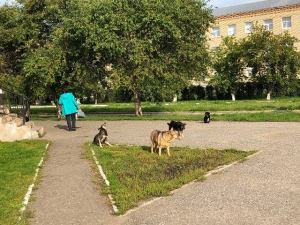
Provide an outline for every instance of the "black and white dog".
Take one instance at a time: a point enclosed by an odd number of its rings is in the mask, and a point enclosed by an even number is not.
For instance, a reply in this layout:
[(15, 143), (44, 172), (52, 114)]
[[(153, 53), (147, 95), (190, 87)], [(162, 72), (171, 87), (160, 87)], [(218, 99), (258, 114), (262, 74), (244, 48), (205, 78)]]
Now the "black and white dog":
[(209, 123), (210, 121), (210, 112), (205, 112), (204, 121), (204, 123)]
[(103, 123), (99, 129), (98, 127), (99, 133), (96, 135), (95, 136), (93, 142), (94, 143), (98, 145), (102, 148), (102, 144), (103, 144), (112, 145), (110, 144), (109, 144), (107, 138), (108, 140), (108, 133), (106, 127), (106, 121), (104, 124)]
[(180, 121), (171, 121), (170, 123), (166, 123), (169, 125), (169, 130), (173, 129), (174, 130), (182, 132), (185, 128), (186, 124), (187, 123), (183, 123)]

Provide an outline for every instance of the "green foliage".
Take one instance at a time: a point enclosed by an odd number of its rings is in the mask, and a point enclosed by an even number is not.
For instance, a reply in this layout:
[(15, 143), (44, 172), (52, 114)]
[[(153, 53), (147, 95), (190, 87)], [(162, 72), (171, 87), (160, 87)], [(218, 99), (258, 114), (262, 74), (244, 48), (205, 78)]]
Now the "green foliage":
[(5, 142), (0, 142), (0, 178), (1, 176), (0, 183), (1, 188), (0, 191), (0, 216), (1, 224), (29, 224), (26, 219), (27, 213), (20, 215), (20, 210), (26, 193), (29, 186), (33, 183), (33, 179), (35, 175), (37, 166), (45, 152), (46, 148), (45, 148), (47, 141), (43, 140), (23, 140), (25, 141)]
[(218, 91), (222, 93), (227, 93), (229, 89), (231, 93), (236, 93), (238, 82), (244, 80), (244, 73), (245, 63), (242, 59), (243, 54), (243, 50), (239, 41), (235, 37), (231, 36), (223, 38), (221, 46), (213, 52), (213, 67), (216, 73), (211, 79), (210, 84), (217, 87)]
[[(4, 40), (0, 45), (0, 50), (7, 51), (12, 55), (11, 69), (18, 63), (18, 73), (25, 75), (24, 90), (28, 96), (50, 97), (53, 101), (58, 97), (64, 83), (69, 83), (76, 96), (91, 95), (101, 95), (104, 89), (121, 87), (141, 96), (148, 100), (157, 101), (172, 98), (175, 93), (187, 86), (189, 80), (194, 79), (201, 80), (205, 76), (209, 61), (209, 55), (206, 48), (206, 40), (205, 35), (213, 20), (211, 9), (205, 7), (205, 3), (201, 1), (191, 0), (138, 1), (132, 0), (121, 1), (113, 0), (100, 1), (96, 0), (86, 1), (19, 0), (20, 5), (0, 8), (0, 21), (5, 21), (0, 27), (0, 40)], [(8, 57), (5, 57), (4, 62), (8, 64)], [(8, 70), (9, 75), (17, 73)], [(14, 51), (18, 53), (17, 57), (13, 55)], [(12, 34), (17, 38), (11, 39)], [(14, 29), (8, 29), (10, 25)]]
[(203, 71), (203, 77), (207, 68), (209, 58), (205, 47), (206, 41), (204, 37), (207, 29), (212, 21), (211, 11), (204, 8), (204, 3), (196, 1), (177, 1), (108, 1), (102, 2), (95, 6), (92, 13), (96, 13), (101, 16), (96, 19), (93, 23), (97, 35), (91, 36), (90, 40), (95, 44), (94, 50), (97, 58), (112, 65), (112, 70), (109, 77), (115, 87), (122, 87), (138, 94), (147, 100), (158, 101), (162, 101), (168, 98), (187, 85), (189, 80), (193, 78), (200, 78), (199, 71)]
[(104, 187), (105, 192), (112, 194), (114, 200), (121, 215), (131, 208), (135, 207), (140, 201), (154, 197), (165, 196), (175, 189), (179, 188), (185, 184), (195, 180), (204, 180), (206, 173), (220, 166), (234, 162), (243, 160), (257, 151), (252, 151), (246, 152), (233, 149), (218, 150), (212, 149), (193, 149), (187, 148), (171, 147), (171, 158), (163, 153), (161, 157), (156, 154), (150, 154), (150, 148), (145, 146), (113, 146), (105, 147), (100, 150), (98, 146), (85, 144), (88, 156), (93, 148), (97, 159), (101, 165), (110, 183), (110, 188)]
[(18, 8), (5, 5), (0, 8), (0, 53), (2, 59), (1, 68), (1, 72), (5, 74), (16, 75), (21, 73), (22, 67), (17, 61), (20, 60), (23, 53), (25, 36), (26, 31), (25, 31), (24, 27), (19, 26), (18, 21), (22, 20), (21, 19), (19, 13)]
[(300, 54), (294, 46), (297, 39), (293, 37), (287, 32), (276, 35), (262, 27), (258, 26), (254, 28), (254, 32), (250, 34), (247, 38), (241, 40), (244, 53), (244, 59), (248, 67), (252, 68), (252, 81), (263, 85), (268, 92), (272, 92), (272, 91), (276, 85), (288, 89), (293, 89), (297, 87), (297, 74), (299, 70), (300, 62)]
[[(236, 92), (239, 82), (243, 81), (252, 82), (266, 90), (267, 93), (271, 93), (275, 88), (287, 90), (287, 94), (295, 93), (295, 92), (299, 86), (297, 76), (300, 64), (300, 54), (295, 47), (295, 44), (298, 40), (292, 36), (287, 32), (275, 35), (273, 32), (265, 30), (265, 28), (260, 26), (255, 26), (252, 33), (243, 39), (237, 40), (233, 37), (224, 37), (221, 46), (213, 54), (213, 67), (216, 71), (216, 75), (212, 77), (211, 84), (217, 88), (220, 93), (225, 93), (229, 90), (234, 93)], [(242, 77), (247, 67), (252, 69), (251, 77)]]

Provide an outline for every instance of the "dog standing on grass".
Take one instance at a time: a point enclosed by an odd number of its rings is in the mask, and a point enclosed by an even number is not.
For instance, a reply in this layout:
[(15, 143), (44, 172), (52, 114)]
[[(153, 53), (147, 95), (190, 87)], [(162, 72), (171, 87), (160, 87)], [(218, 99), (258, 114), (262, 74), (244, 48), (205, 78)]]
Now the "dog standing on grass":
[(93, 142), (94, 143), (98, 145), (102, 148), (102, 144), (106, 144), (110, 146), (112, 144), (108, 143), (108, 133), (106, 127), (106, 121), (104, 124), (103, 123), (99, 129), (98, 127), (99, 133), (95, 135)]
[(170, 156), (170, 143), (174, 141), (177, 137), (179, 140), (180, 135), (178, 131), (171, 130), (167, 131), (163, 131), (155, 130), (150, 134), (151, 146), (151, 153), (153, 153), (153, 149), (154, 150), (158, 148), (159, 156), (161, 156), (161, 152), (162, 148), (166, 148), (168, 156)]

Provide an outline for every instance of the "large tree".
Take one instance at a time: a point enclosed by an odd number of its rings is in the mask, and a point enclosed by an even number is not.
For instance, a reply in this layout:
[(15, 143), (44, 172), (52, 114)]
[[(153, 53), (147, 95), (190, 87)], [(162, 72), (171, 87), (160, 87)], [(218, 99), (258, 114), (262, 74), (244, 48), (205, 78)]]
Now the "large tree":
[[(64, 1), (62, 5), (54, 5), (49, 1), (47, 7), (52, 7), (56, 15), (55, 19), (56, 23), (52, 23), (50, 32), (45, 43), (42, 47), (33, 49), (29, 52), (27, 52), (24, 65), (24, 72), (27, 82), (31, 82), (35, 86), (40, 87), (44, 90), (49, 90), (45, 93), (56, 99), (63, 88), (64, 84), (69, 83), (71, 87), (76, 90), (77, 89), (81, 92), (84, 88), (86, 81), (89, 61), (88, 56), (90, 50), (86, 43), (86, 38), (89, 34), (85, 31), (88, 24), (84, 22), (86, 14), (82, 12), (86, 6), (82, 1)], [(51, 90), (53, 94), (49, 93)]]
[(58, 116), (60, 119), (60, 107), (57, 100), (63, 89), (64, 85), (68, 84), (77, 97), (83, 96), (87, 91), (92, 92), (92, 88), (98, 86), (98, 79), (93, 79), (96, 75), (95, 68), (92, 64), (93, 60), (90, 55), (92, 51), (90, 43), (87, 43), (87, 38), (90, 33), (89, 27), (90, 25), (87, 21), (89, 14), (90, 4), (86, 1), (60, 1), (56, 4), (48, 0), (46, 8), (52, 12), (45, 19), (46, 23), (51, 26), (51, 30), (44, 45), (39, 48), (33, 49), (27, 53), (24, 62), (24, 73), (26, 78), (26, 82), (35, 92), (41, 96), (47, 96), (51, 98), (57, 106), (58, 112)]
[(239, 82), (245, 81), (244, 71), (245, 69), (245, 63), (243, 60), (243, 50), (240, 45), (240, 43), (235, 37), (229, 36), (231, 37), (226, 37), (222, 39), (222, 44), (218, 48), (213, 51), (213, 64), (212, 66), (215, 72), (210, 81), (211, 85), (217, 88), (220, 93), (226, 93), (230, 91), (233, 101), (235, 101), (235, 96)]
[(16, 31), (21, 31), (22, 40), (14, 46), (23, 50), (20, 54), (20, 71), (26, 77), (25, 82), (32, 95), (39, 93), (57, 95), (59, 89), (63, 83), (69, 82), (77, 93), (84, 93), (88, 90), (95, 94), (103, 87), (124, 88), (133, 92), (136, 102), (136, 115), (140, 115), (140, 97), (146, 100), (157, 101), (162, 101), (171, 97), (183, 88), (188, 86), (191, 79), (201, 80), (206, 76), (209, 60), (209, 55), (207, 51), (206, 32), (214, 20), (210, 10), (204, 1), (188, 0), (123, 0), (106, 0), (102, 1), (96, 0), (83, 1), (75, 0), (56, 1), (46, 0), (19, 0), (20, 5), (14, 8), (19, 15), (13, 18), (23, 18), (19, 21), (13, 20)]
[[(1, 84), (5, 86), (9, 86), (13, 83), (17, 75), (21, 73), (23, 67), (17, 63), (21, 58), (24, 49), (23, 45), (23, 41), (25, 38), (22, 31), (20, 26), (19, 30), (17, 29), (16, 18), (19, 18), (19, 13), (17, 8), (13, 7), (9, 7), (8, 5), (3, 5), (5, 6), (0, 7), (0, 78)], [(10, 88), (15, 90), (15, 87)]]
[(257, 26), (250, 35), (241, 41), (241, 45), (244, 53), (244, 59), (248, 67), (252, 68), (252, 80), (265, 88), (267, 92), (267, 100), (270, 100), (272, 91), (275, 86), (287, 89), (295, 89), (298, 85), (297, 79), (300, 63), (300, 54), (295, 46), (295, 42), (299, 40), (293, 37), (287, 32), (280, 34), (275, 34), (271, 31), (267, 31), (264, 27)]
[(94, 50), (95, 57), (106, 64), (112, 65), (112, 69), (108, 78), (117, 87), (122, 87), (130, 90), (134, 93), (134, 97), (136, 105), (136, 115), (141, 115), (140, 96), (147, 100), (154, 101), (162, 101), (173, 96), (177, 92), (181, 89), (189, 85), (190, 80), (194, 79), (202, 80), (206, 73), (209, 61), (209, 57), (205, 35), (213, 20), (210, 9), (205, 8), (205, 4), (201, 1), (189, 0), (185, 1), (181, 0), (166, 0), (162, 1), (156, 0), (149, 1), (139, 0), (128, 0), (124, 1), (112, 0), (110, 1), (96, 1), (93, 7), (90, 24), (94, 25), (92, 35), (90, 35), (90, 41), (95, 43)]
[[(49, 36), (52, 32), (52, 28), (60, 21), (57, 13), (59, 9), (63, 8), (64, 1), (56, 0), (17, 0), (16, 4), (0, 6), (0, 54), (3, 58), (3, 64), (4, 70), (3, 77), (7, 80), (11, 80), (12, 77), (21, 77), (23, 84), (23, 88), (18, 91), (24, 92), (27, 96), (32, 97), (38, 95), (43, 95), (45, 91), (44, 86), (38, 86), (34, 84), (36, 80), (40, 80), (39, 76), (28, 80), (25, 76), (27, 75), (24, 70), (24, 64), (28, 59), (32, 53), (39, 49), (43, 48), (49, 40)], [(13, 85), (9, 88), (13, 89)]]

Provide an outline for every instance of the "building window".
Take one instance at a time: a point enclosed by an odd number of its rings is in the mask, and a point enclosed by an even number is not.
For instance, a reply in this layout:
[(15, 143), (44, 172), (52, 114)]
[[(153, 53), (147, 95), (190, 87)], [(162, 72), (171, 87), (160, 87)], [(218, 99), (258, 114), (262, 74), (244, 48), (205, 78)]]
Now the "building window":
[(265, 29), (268, 30), (273, 30), (273, 20), (271, 19), (267, 19), (269, 20), (264, 20)]
[(247, 33), (247, 34), (252, 32), (253, 26), (253, 22), (246, 22), (245, 25), (245, 33)]
[(215, 37), (220, 37), (220, 27), (213, 27), (212, 30), (212, 37), (217, 38)]
[(282, 20), (282, 27), (283, 29), (287, 29), (291, 28), (291, 17), (283, 17)]
[(228, 35), (231, 36), (236, 34), (236, 25), (234, 24), (230, 24), (232, 25), (228, 25)]

